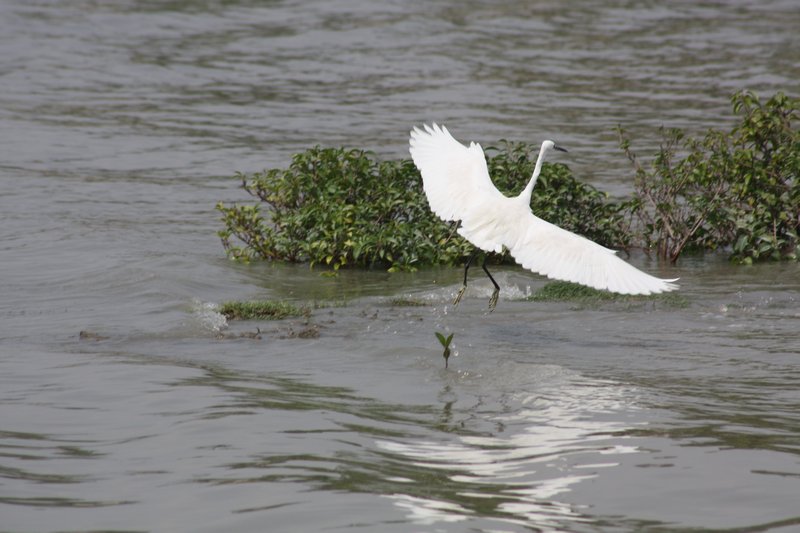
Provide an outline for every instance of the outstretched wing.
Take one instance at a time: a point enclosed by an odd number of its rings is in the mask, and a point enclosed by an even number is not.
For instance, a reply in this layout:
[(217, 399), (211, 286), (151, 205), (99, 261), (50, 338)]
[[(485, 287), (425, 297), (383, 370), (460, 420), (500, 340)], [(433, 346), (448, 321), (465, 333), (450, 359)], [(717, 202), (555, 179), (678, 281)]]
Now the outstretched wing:
[(465, 214), (477, 204), (489, 198), (504, 197), (494, 186), (489, 175), (483, 151), (479, 144), (472, 142), (468, 148), (453, 138), (445, 127), (434, 123), (432, 126), (424, 125), (424, 130), (416, 127), (410, 132), (410, 153), (423, 178), (423, 186), (432, 211), (446, 222), (463, 219)]
[(516, 220), (508, 224), (505, 245), (517, 262), (525, 268), (554, 279), (577, 283), (598, 289), (603, 289), (622, 294), (640, 294), (647, 295), (675, 290), (679, 287), (673, 283), (676, 279), (666, 280), (657, 278), (641, 271), (616, 256), (615, 252), (585, 238), (558, 227), (537, 217), (528, 211), (525, 215), (515, 214)]
[(652, 294), (678, 289), (673, 280), (663, 280), (642, 272), (616, 256), (615, 252), (536, 217), (525, 203), (506, 197), (496, 189), (490, 179), (483, 151), (479, 144), (472, 143), (467, 147), (456, 141), (444, 127), (434, 124), (420, 129), (415, 127), (411, 132), (410, 153), (423, 178), (423, 186), (433, 213), (446, 221), (461, 220), (462, 224), (459, 233), (481, 249), (498, 252), (505, 246), (522, 267), (555, 279), (569, 281), (596, 288), (624, 294)]

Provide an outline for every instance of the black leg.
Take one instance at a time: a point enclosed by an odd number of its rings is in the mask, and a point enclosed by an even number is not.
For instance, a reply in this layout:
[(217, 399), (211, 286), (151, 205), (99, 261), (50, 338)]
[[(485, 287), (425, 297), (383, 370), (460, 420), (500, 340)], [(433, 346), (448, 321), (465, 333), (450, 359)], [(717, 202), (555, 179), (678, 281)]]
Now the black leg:
[(497, 304), (499, 297), (500, 288), (499, 286), (489, 271), (486, 266), (486, 258), (485, 256), (482, 265), (483, 270), (487, 275), (491, 281), (495, 288), (489, 302), (489, 309), (491, 313), (494, 310)]
[(468, 259), (465, 265), (464, 275), (464, 279), (462, 287), (457, 294), (452, 305), (457, 306), (461, 299), (466, 289), (467, 285), (467, 281), (468, 271), (472, 261), (473, 261), (480, 251), (476, 250)]

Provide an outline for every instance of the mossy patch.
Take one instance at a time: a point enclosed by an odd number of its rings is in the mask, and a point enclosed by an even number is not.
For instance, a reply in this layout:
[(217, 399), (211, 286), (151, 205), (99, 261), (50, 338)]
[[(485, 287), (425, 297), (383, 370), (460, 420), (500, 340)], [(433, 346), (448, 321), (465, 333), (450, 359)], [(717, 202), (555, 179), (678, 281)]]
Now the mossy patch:
[(570, 282), (558, 281), (548, 283), (531, 295), (528, 299), (532, 301), (593, 301), (614, 300), (624, 296), (603, 290), (599, 290)]
[(641, 295), (626, 295), (614, 293), (604, 290), (599, 290), (574, 283), (562, 281), (553, 281), (545, 285), (530, 296), (528, 301), (554, 302), (559, 301), (589, 303), (597, 303), (605, 301), (635, 302), (658, 301), (673, 307), (683, 308), (688, 306), (688, 300), (682, 295), (671, 292), (647, 296)]
[(263, 300), (265, 301), (231, 301), (223, 303), (220, 307), (219, 312), (230, 320), (278, 320), (286, 318), (308, 315), (309, 311), (307, 308), (299, 306), (283, 301)]

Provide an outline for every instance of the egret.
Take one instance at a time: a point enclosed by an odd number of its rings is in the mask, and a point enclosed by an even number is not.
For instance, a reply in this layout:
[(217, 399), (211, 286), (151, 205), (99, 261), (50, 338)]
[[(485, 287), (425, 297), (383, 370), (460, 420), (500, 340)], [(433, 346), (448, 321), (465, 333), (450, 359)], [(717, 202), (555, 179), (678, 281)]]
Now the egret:
[[(502, 253), (506, 249), (522, 267), (553, 279), (572, 282), (594, 288), (622, 294), (647, 295), (676, 290), (675, 279), (660, 279), (639, 270), (616, 256), (616, 252), (534, 216), (530, 207), (531, 196), (547, 152), (552, 149), (567, 152), (549, 139), (542, 143), (532, 176), (523, 191), (517, 197), (507, 197), (496, 188), (491, 181), (482, 147), (473, 141), (468, 148), (456, 140), (445, 127), (434, 124), (415, 127), (410, 133), (410, 154), (423, 179), (423, 185), (431, 210), (444, 221), (460, 221), (458, 233), (479, 249), (488, 252)], [(484, 256), (482, 267), (495, 286), (489, 304), (490, 311), (496, 307), (500, 288), (486, 267)], [(466, 261), (463, 284), (454, 301), (457, 306), (466, 288), (468, 271), (475, 254)]]

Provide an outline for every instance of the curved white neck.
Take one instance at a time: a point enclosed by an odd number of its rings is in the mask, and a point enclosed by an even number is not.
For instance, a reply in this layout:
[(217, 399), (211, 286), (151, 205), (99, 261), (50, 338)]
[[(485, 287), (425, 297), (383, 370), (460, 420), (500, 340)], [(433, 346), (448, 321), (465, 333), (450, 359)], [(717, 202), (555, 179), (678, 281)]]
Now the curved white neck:
[(540, 174), (545, 154), (549, 148), (548, 142), (546, 141), (542, 143), (532, 176), (529, 182), (526, 186), (524, 190), (520, 193), (519, 198), (527, 204), (530, 204), (533, 189)]

